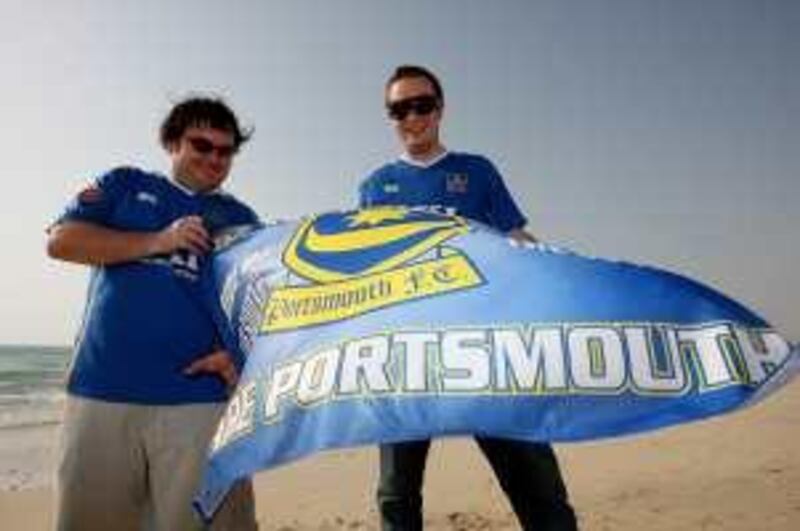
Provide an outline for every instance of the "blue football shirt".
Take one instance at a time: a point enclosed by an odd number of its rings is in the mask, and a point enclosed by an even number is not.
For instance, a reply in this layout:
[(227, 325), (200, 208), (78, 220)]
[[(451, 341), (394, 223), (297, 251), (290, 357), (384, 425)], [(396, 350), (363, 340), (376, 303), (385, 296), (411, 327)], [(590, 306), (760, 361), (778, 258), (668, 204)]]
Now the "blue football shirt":
[(437, 207), (489, 225), (503, 232), (523, 227), (527, 222), (514, 201), (497, 169), (487, 158), (472, 154), (449, 152), (428, 166), (420, 166), (401, 159), (383, 166), (366, 178), (360, 186), (360, 206), (365, 207), (383, 205), (422, 206)]
[[(68, 381), (68, 393), (111, 401), (156, 404), (169, 404), (220, 401), (226, 398), (224, 386), (219, 377), (208, 375), (189, 377), (183, 374), (185, 367), (197, 358), (210, 352), (219, 342), (206, 291), (201, 284), (209, 262), (207, 256), (197, 256), (181, 250), (170, 255), (152, 256), (126, 263), (93, 268), (82, 325), (76, 341), (75, 357)], [(73, 220), (86, 221), (118, 230), (155, 231), (165, 228), (178, 218), (190, 215), (201, 215), (210, 233), (232, 226), (258, 223), (257, 216), (252, 210), (226, 193), (195, 194), (163, 176), (131, 168), (118, 168), (102, 176), (77, 196), (66, 209), (59, 221)]]

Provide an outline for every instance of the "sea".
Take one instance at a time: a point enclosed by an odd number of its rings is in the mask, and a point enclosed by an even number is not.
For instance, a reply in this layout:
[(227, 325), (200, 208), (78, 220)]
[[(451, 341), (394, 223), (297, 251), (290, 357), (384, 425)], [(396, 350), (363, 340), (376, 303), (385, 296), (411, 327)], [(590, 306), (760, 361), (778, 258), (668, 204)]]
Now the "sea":
[(60, 422), (64, 399), (64, 381), (72, 350), (67, 347), (39, 346), (11, 346), (0, 346), (0, 429), (8, 429), (55, 424)]
[(64, 404), (64, 382), (71, 355), (71, 349), (67, 347), (0, 345), (0, 490), (17, 490), (52, 485), (55, 477), (55, 466), (59, 430)]

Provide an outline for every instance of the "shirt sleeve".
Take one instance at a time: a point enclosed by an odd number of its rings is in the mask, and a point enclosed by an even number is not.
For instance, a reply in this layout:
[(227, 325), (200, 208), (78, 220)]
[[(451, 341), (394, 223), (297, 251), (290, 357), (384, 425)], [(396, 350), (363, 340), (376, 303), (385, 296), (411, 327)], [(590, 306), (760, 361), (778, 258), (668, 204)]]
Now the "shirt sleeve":
[(490, 180), (489, 217), (493, 226), (503, 232), (507, 232), (524, 227), (528, 221), (519, 209), (511, 194), (506, 186), (502, 177), (494, 165), (489, 160), (484, 159), (487, 166), (487, 174)]
[(365, 208), (370, 207), (373, 202), (372, 193), (371, 194), (372, 184), (374, 173), (362, 181), (358, 189), (358, 204), (359, 208)]
[(373, 170), (362, 182), (359, 187), (359, 208), (366, 208), (384, 204), (385, 198), (382, 194), (381, 189), (385, 180), (391, 176), (391, 165), (387, 164)]
[(80, 190), (69, 202), (59, 217), (55, 220), (54, 225), (67, 221), (84, 221), (104, 225), (108, 225), (114, 211), (124, 194), (126, 183), (124, 169), (116, 169), (93, 179)]

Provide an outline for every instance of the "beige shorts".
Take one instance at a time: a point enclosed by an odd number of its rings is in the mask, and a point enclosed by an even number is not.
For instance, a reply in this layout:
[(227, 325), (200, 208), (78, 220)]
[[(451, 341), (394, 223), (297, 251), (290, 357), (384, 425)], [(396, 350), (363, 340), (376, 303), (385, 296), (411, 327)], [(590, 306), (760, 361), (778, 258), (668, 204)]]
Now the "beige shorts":
[[(225, 404), (195, 404), (168, 406), (155, 406), (107, 402), (68, 395), (62, 433), (60, 463), (58, 474), (58, 507), (55, 527), (59, 531), (140, 531), (144, 529), (156, 531), (189, 531), (205, 529), (190, 503), (198, 487), (205, 460), (207, 447)], [(249, 531), (257, 529), (251, 482), (241, 481), (229, 495), (209, 529), (217, 531)]]

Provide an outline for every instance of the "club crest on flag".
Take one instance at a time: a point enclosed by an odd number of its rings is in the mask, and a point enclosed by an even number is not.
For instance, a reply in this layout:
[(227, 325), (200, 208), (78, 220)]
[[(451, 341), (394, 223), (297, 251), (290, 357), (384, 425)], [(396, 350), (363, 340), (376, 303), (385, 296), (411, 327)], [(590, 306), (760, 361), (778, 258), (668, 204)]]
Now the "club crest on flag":
[(382, 207), (356, 211), (324, 214), (310, 218), (299, 226), (282, 256), (283, 263), (291, 273), (305, 282), (273, 290), (267, 305), (261, 330), (268, 333), (308, 326), (344, 319), (387, 306), (441, 293), (473, 287), (483, 282), (481, 275), (462, 252), (444, 246), (445, 241), (470, 231), (468, 224), (461, 218), (430, 211), (396, 207)]

